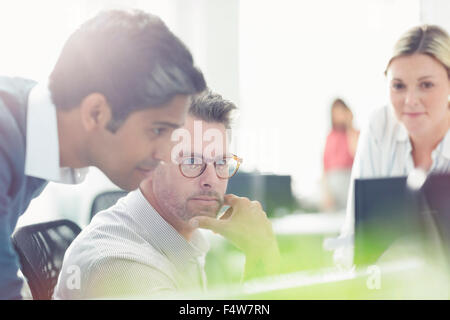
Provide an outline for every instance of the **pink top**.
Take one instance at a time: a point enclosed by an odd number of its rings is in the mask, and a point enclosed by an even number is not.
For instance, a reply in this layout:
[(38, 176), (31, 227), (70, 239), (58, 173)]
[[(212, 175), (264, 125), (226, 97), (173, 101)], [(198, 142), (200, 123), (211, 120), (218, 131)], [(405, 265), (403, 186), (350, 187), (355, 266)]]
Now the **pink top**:
[(329, 134), (327, 138), (325, 147), (324, 156), (324, 171), (326, 172), (331, 170), (342, 169), (351, 169), (354, 159), (349, 150), (347, 135), (345, 131), (339, 131), (333, 129)]

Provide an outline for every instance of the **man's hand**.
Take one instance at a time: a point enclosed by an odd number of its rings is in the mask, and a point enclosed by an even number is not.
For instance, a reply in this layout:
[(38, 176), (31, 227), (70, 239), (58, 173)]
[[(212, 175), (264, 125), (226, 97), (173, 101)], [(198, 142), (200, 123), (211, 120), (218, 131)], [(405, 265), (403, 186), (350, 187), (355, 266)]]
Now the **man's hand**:
[(278, 272), (279, 260), (279, 252), (277, 243), (269, 220), (261, 205), (258, 201), (250, 201), (249, 199), (229, 194), (224, 196), (224, 204), (231, 207), (218, 219), (202, 216), (195, 217), (190, 220), (191, 225), (211, 230), (223, 236), (244, 252), (246, 256), (245, 279), (272, 274)]

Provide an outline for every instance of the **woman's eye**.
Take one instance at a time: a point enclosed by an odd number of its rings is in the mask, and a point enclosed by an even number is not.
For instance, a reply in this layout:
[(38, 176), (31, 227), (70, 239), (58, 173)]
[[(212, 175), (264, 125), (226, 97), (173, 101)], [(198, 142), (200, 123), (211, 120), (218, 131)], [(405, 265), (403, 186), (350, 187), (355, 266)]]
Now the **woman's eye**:
[(393, 83), (392, 86), (392, 88), (396, 90), (400, 90), (404, 88), (405, 88), (404, 84), (400, 83)]
[(431, 88), (435, 85), (431, 82), (422, 82), (420, 85), (421, 87), (426, 89)]

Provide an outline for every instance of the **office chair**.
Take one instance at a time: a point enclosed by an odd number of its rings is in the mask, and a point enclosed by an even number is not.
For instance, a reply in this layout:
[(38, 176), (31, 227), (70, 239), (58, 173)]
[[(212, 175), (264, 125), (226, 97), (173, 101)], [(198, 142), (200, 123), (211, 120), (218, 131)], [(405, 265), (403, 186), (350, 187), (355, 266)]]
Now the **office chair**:
[(99, 194), (95, 197), (92, 203), (91, 209), (90, 220), (99, 212), (103, 210), (107, 209), (116, 203), (118, 199), (119, 199), (123, 197), (129, 193), (125, 191), (108, 191)]
[(57, 282), (62, 265), (64, 256), (66, 250), (81, 230), (74, 222), (67, 220), (57, 220), (48, 222), (25, 226), (15, 231), (12, 237), (12, 243), (18, 255), (21, 267), (21, 271), (26, 278), (34, 300), (47, 300), (52, 298), (54, 288)]

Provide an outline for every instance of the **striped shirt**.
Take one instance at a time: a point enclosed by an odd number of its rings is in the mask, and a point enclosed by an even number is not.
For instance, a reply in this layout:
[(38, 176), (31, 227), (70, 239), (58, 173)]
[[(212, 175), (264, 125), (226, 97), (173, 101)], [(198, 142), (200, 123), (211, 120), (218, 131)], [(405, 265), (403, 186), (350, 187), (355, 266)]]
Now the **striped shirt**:
[[(351, 180), (347, 206), (347, 213), (341, 236), (342, 240), (345, 245), (336, 251), (334, 257), (337, 264), (347, 267), (351, 266), (353, 262), (354, 209), (354, 180), (360, 178), (370, 178), (385, 177), (406, 176), (414, 170), (414, 163), (412, 155), (412, 146), (410, 141), (408, 132), (404, 125), (397, 121), (393, 109), (389, 105), (374, 111), (370, 119), (369, 125), (362, 131), (359, 141), (352, 170)], [(431, 154), (432, 162), (429, 172), (450, 172), (450, 131), (449, 129), (444, 137)]]
[(188, 289), (206, 290), (206, 278), (204, 270), (205, 256), (210, 246), (197, 229), (189, 242), (161, 217), (145, 198), (141, 191), (137, 189), (118, 201), (114, 206), (97, 214), (89, 225), (83, 230), (66, 251), (62, 268), (54, 293), (54, 299), (84, 299), (108, 297), (138, 297), (149, 298), (177, 292)]

